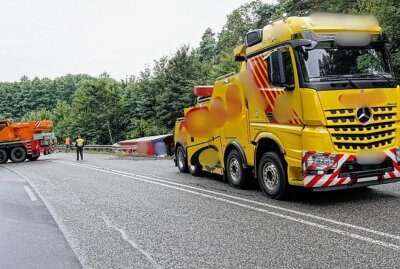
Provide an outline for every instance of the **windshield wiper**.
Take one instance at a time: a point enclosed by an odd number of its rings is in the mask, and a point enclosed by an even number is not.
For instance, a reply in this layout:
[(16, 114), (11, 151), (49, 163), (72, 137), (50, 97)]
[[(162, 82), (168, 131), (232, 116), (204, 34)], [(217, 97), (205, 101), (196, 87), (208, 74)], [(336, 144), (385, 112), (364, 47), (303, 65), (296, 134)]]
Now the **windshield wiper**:
[(354, 87), (360, 89), (360, 87), (349, 78), (345, 76), (341, 75), (339, 75), (337, 76), (346, 80)]
[(382, 74), (361, 74), (357, 76), (364, 77), (381, 77), (385, 79), (388, 83), (390, 86), (391, 87), (395, 87), (395, 84), (387, 77)]
[(313, 78), (318, 78), (322, 79), (326, 78), (327, 80), (332, 79), (343, 79), (347, 81), (354, 87), (358, 89), (360, 89), (360, 87), (353, 81), (349, 78), (343, 75), (328, 75), (328, 76), (312, 77)]

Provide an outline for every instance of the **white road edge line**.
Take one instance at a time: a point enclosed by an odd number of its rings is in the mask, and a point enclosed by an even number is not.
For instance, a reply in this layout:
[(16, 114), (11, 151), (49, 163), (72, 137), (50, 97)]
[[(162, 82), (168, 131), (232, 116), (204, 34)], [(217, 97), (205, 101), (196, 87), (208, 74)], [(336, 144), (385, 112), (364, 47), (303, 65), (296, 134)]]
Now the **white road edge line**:
[(303, 224), (335, 233), (355, 239), (385, 247), (400, 251), (400, 246), (390, 243), (363, 236), (346, 231), (338, 229), (321, 224), (316, 223), (287, 215), (248, 205), (203, 193), (189, 190), (184, 188), (172, 186), (168, 184), (164, 183), (158, 182), (152, 179), (150, 180), (124, 174), (102, 169), (87, 167), (77, 164), (72, 163), (64, 162), (66, 164), (94, 170), (106, 173), (122, 176), (134, 179), (152, 184), (158, 185), (178, 190), (189, 193), (208, 198), (220, 201), (226, 203), (253, 210), (259, 212), (271, 215)]
[(147, 258), (147, 259), (154, 267), (158, 269), (162, 269), (164, 267), (162, 267), (154, 260), (150, 254), (141, 248), (132, 240), (128, 237), (124, 230), (123, 230), (115, 225), (112, 224), (110, 220), (106, 217), (104, 213), (103, 213), (101, 219), (102, 217), (102, 219), (108, 227), (119, 232), (124, 241), (125, 241)]
[(175, 182), (171, 182), (171, 179), (163, 179), (142, 175), (134, 174), (126, 172), (98, 167), (90, 165), (82, 164), (78, 164), (70, 162), (64, 161), (53, 161), (56, 162), (63, 163), (73, 165), (82, 166), (86, 166), (90, 168), (100, 169), (100, 171), (110, 171), (125, 174), (142, 178), (149, 179), (173, 185), (187, 188), (218, 195), (229, 198), (258, 205), (290, 213), (314, 219), (341, 226), (343, 226), (362, 231), (381, 236), (398, 240), (400, 240), (400, 235), (391, 234), (356, 225), (335, 220), (303, 212), (283, 207), (273, 205), (252, 200), (240, 197), (230, 195), (214, 191), (212, 191)]
[(36, 201), (37, 199), (30, 188), (28, 187), (30, 186), (23, 186), (25, 190), (28, 194), (30, 198), (32, 201)]

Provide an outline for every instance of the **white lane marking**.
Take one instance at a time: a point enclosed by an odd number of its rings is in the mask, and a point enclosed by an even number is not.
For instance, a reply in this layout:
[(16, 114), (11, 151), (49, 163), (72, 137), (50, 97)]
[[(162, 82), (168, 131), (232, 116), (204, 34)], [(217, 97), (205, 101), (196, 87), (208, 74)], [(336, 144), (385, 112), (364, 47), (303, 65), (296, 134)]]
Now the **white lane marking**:
[(90, 165), (78, 164), (73, 163), (64, 161), (57, 161), (60, 163), (65, 163), (65, 164), (81, 166), (81, 167), (85, 166), (89, 168), (100, 169), (100, 171), (109, 171), (129, 175), (142, 178), (149, 179), (173, 185), (183, 187), (217, 195), (237, 200), (254, 204), (278, 210), (310, 218), (341, 226), (343, 226), (362, 231), (381, 236), (398, 240), (400, 240), (400, 236), (398, 235), (383, 232), (360, 226), (327, 218), (295, 210), (283, 207), (273, 205), (252, 200), (222, 193), (191, 186), (174, 182), (171, 182), (172, 179), (163, 180), (163, 179), (130, 173), (116, 170), (108, 169), (103, 168)]
[(36, 201), (37, 199), (30, 188), (28, 186), (24, 186), (24, 188), (28, 194), (29, 196), (32, 201)]
[(71, 165), (102, 172), (126, 177), (134, 179), (152, 184), (158, 185), (178, 190), (200, 196), (220, 201), (226, 203), (253, 210), (259, 212), (278, 217), (295, 222), (301, 223), (313, 227), (318, 228), (342, 235), (355, 239), (385, 247), (400, 251), (400, 246), (390, 243), (363, 236), (346, 231), (320, 224), (287, 215), (248, 205), (233, 201), (199, 192), (194, 191), (179, 187), (173, 186), (167, 183), (163, 183), (159, 182), (160, 180), (153, 178), (150, 180), (129, 175), (108, 170), (86, 167), (82, 165), (64, 162), (64, 164)]
[(112, 224), (110, 220), (106, 217), (104, 213), (102, 214), (102, 219), (108, 227), (119, 232), (124, 241), (125, 241), (130, 244), (133, 248), (140, 252), (143, 256), (145, 256), (150, 263), (156, 268), (158, 269), (162, 269), (164, 267), (162, 267), (154, 260), (150, 254), (138, 246), (133, 240), (128, 237), (124, 230), (123, 230), (115, 225)]

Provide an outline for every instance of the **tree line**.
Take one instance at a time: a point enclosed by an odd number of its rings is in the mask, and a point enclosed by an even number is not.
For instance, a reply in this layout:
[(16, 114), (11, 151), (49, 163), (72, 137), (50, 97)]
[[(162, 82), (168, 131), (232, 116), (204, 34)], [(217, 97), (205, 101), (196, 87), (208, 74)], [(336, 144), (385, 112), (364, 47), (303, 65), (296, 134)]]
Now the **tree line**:
[(119, 82), (105, 73), (96, 78), (85, 74), (69, 75), (54, 79), (21, 77), (20, 81), (0, 83), (0, 118), (12, 118), (19, 121), (50, 119), (54, 121), (56, 135), (62, 141), (67, 136), (83, 135), (89, 143), (100, 144), (111, 144), (124, 139), (172, 132), (175, 119), (183, 115), (183, 108), (194, 104), (193, 85), (212, 84), (217, 77), (230, 72), (238, 71), (239, 65), (234, 60), (232, 53), (234, 47), (244, 42), (245, 34), (252, 29), (262, 28), (271, 20), (279, 19), (284, 12), (291, 16), (304, 16), (316, 11), (328, 12), (373, 14), (378, 18), (390, 41), (389, 47), (395, 71), (399, 76), (400, 64), (400, 32), (397, 28), (400, 23), (400, 1), (393, 0), (281, 0), (276, 4), (269, 4), (256, 0), (239, 7), (227, 16), (227, 20), (220, 32), (216, 33), (210, 28), (206, 29), (197, 48), (182, 46), (172, 55), (154, 61), (152, 68), (147, 68), (137, 75), (128, 77)]

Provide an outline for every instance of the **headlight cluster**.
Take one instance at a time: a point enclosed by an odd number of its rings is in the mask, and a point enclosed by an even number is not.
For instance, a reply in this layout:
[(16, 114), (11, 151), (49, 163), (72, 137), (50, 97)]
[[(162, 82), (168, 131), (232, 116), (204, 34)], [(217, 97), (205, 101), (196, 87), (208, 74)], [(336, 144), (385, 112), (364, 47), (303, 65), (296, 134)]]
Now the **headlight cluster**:
[(399, 162), (400, 162), (400, 148), (397, 148), (396, 151), (396, 161)]
[(335, 164), (336, 154), (332, 154), (326, 155), (322, 153), (314, 153), (314, 154), (310, 156), (307, 160), (306, 165), (307, 169), (321, 171), (329, 167), (329, 169), (333, 169), (337, 168), (337, 161)]

